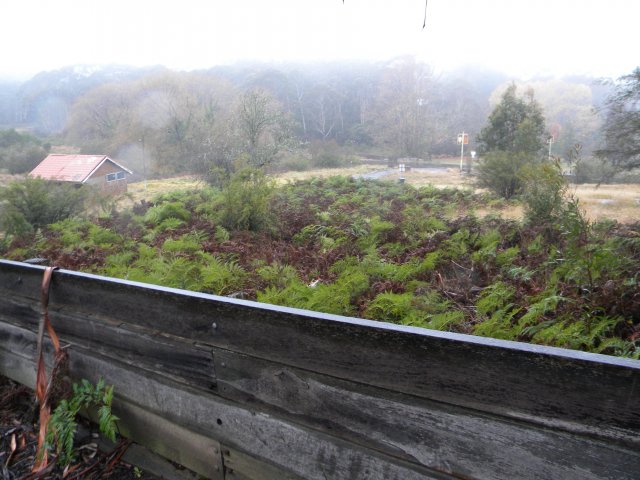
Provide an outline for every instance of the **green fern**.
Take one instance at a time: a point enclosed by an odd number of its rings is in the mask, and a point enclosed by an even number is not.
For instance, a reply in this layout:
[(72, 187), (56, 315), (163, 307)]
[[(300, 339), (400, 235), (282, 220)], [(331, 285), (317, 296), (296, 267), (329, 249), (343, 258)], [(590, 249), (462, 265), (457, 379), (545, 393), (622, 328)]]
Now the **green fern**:
[(456, 310), (450, 310), (442, 313), (431, 315), (425, 323), (425, 328), (437, 330), (450, 330), (454, 326), (461, 324), (465, 319), (464, 311)]
[(544, 252), (545, 247), (545, 243), (544, 243), (542, 235), (538, 234), (526, 247), (528, 253), (532, 254), (536, 254)]
[(461, 229), (444, 242), (440, 249), (445, 257), (454, 260), (461, 258), (468, 253), (470, 245), (474, 243), (474, 239), (471, 233), (466, 229)]
[(476, 335), (507, 340), (516, 340), (519, 335), (519, 331), (514, 324), (514, 318), (522, 309), (513, 303), (508, 303), (503, 307), (493, 311), (489, 318), (486, 318), (474, 326), (473, 333)]
[(271, 265), (264, 266), (256, 269), (256, 273), (269, 287), (284, 288), (293, 281), (298, 279), (297, 271), (292, 266), (286, 265), (281, 265), (273, 262)]
[(99, 429), (106, 437), (115, 442), (117, 429), (116, 422), (119, 418), (112, 414), (113, 386), (106, 386), (101, 378), (95, 386), (83, 378), (80, 384), (73, 384), (73, 396), (68, 400), (62, 400), (54, 410), (49, 420), (45, 442), (48, 449), (55, 452), (58, 461), (63, 467), (69, 464), (75, 459), (74, 438), (77, 427), (76, 419), (79, 412), (94, 407), (98, 408)]
[(476, 245), (479, 249), (472, 254), (472, 261), (479, 263), (487, 263), (495, 260), (497, 252), (497, 248), (501, 240), (500, 232), (496, 230), (490, 230), (489, 232), (485, 233), (478, 238)]
[(187, 223), (185, 221), (178, 218), (167, 218), (163, 220), (154, 228), (153, 233), (160, 233), (165, 232), (174, 231), (181, 227)]
[(565, 348), (580, 349), (599, 353), (607, 351), (619, 355), (623, 355), (632, 349), (628, 341), (611, 337), (616, 327), (623, 319), (619, 317), (597, 316), (593, 318), (562, 320), (550, 320), (533, 325), (524, 329), (522, 334), (531, 335), (531, 342)]
[(202, 280), (201, 289), (210, 292), (220, 295), (227, 295), (242, 290), (246, 281), (247, 273), (243, 268), (234, 261), (224, 261), (217, 257), (207, 254), (201, 256), (204, 263), (201, 269)]
[(617, 338), (607, 338), (601, 342), (601, 343), (594, 351), (598, 353), (603, 353), (635, 359), (640, 359), (640, 345), (638, 342), (634, 342)]
[(522, 309), (512, 302), (515, 291), (515, 288), (503, 282), (498, 281), (484, 289), (476, 303), (479, 323), (474, 326), (474, 334), (494, 338), (513, 340), (517, 338), (519, 332), (514, 324), (514, 320), (516, 316)]
[(532, 280), (536, 272), (530, 270), (525, 267), (517, 266), (512, 266), (514, 267), (507, 268), (505, 272), (507, 276), (515, 280), (518, 280), (524, 282), (528, 282)]
[(181, 202), (171, 202), (167, 203), (163, 203), (150, 208), (146, 213), (144, 217), (145, 224), (158, 225), (163, 221), (170, 218), (178, 219), (184, 221), (189, 221), (191, 218), (191, 214)]
[(286, 287), (282, 289), (275, 287), (268, 287), (264, 290), (257, 293), (257, 300), (261, 302), (297, 308), (306, 308), (307, 305), (313, 293), (313, 289), (310, 288), (299, 279), (294, 279), (288, 283)]
[(370, 303), (365, 312), (365, 316), (377, 320), (439, 330), (446, 330), (464, 321), (464, 312), (452, 308), (451, 303), (443, 298), (439, 293), (433, 290), (429, 290), (425, 293), (417, 296), (412, 293), (400, 293), (384, 292), (376, 296)]
[(389, 292), (384, 292), (377, 295), (370, 303), (365, 312), (365, 316), (372, 319), (386, 322), (410, 324), (423, 319), (416, 318), (413, 305), (413, 294), (409, 293), (400, 294)]
[(221, 225), (217, 225), (215, 230), (215, 234), (214, 236), (215, 240), (219, 243), (223, 243), (229, 241), (230, 239), (230, 235), (229, 231), (222, 226)]
[(519, 247), (515, 246), (506, 249), (498, 253), (495, 258), (496, 264), (500, 267), (508, 267), (512, 265), (514, 261), (517, 257), (519, 255), (520, 251)]
[(549, 313), (555, 312), (560, 302), (564, 301), (566, 299), (560, 295), (552, 294), (540, 298), (541, 299), (527, 307), (527, 311), (520, 319), (518, 323), (520, 329), (524, 330), (525, 328), (538, 323), (545, 318), (545, 315)]
[(584, 326), (577, 322), (566, 323), (561, 321), (554, 320), (550, 320), (522, 330), (524, 334), (532, 334), (531, 341), (535, 343), (561, 347), (566, 348), (578, 349), (585, 346), (588, 340), (584, 333)]
[(120, 235), (110, 230), (101, 227), (97, 225), (92, 224), (88, 230), (87, 237), (87, 241), (93, 244), (100, 246), (104, 248), (108, 248), (117, 245), (121, 245), (123, 242), (123, 237)]
[(515, 288), (503, 282), (498, 281), (485, 288), (480, 295), (476, 304), (478, 313), (483, 316), (489, 316), (495, 312), (504, 308), (510, 304), (515, 292)]
[(155, 272), (159, 281), (159, 284), (171, 287), (197, 291), (201, 289), (203, 278), (200, 266), (187, 258), (183, 257), (180, 257), (157, 263)]
[(201, 240), (198, 235), (194, 235), (192, 232), (181, 236), (176, 239), (167, 239), (163, 244), (161, 250), (164, 252), (169, 252), (175, 254), (190, 254), (192, 255), (202, 250)]

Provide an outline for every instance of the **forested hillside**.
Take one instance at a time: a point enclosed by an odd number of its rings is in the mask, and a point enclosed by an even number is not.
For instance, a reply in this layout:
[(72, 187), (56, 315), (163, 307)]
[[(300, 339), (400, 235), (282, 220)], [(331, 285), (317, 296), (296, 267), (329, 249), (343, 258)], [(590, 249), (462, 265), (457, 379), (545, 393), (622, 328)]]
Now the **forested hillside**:
[[(163, 68), (99, 67), (77, 66), (39, 74), (21, 85), (0, 83), (0, 124), (29, 130), (45, 138), (48, 143), (66, 145), (84, 152), (101, 152), (126, 161), (138, 172), (148, 165), (150, 173), (161, 174), (208, 171), (213, 164), (226, 170), (249, 145), (254, 163), (288, 162), (294, 165), (304, 161), (291, 155), (311, 145), (319, 155), (345, 148), (353, 153), (385, 157), (410, 157), (429, 158), (434, 155), (458, 153), (455, 138), (462, 131), (469, 133), (473, 142), (500, 95), (513, 81), (502, 74), (488, 70), (467, 68), (446, 73), (435, 73), (432, 68), (409, 57), (402, 57), (391, 61), (374, 63), (279, 64), (242, 64), (186, 73)], [(564, 156), (575, 143), (581, 143), (585, 156), (595, 147), (599, 120), (592, 110), (602, 102), (604, 88), (588, 77), (563, 80), (541, 78), (519, 86), (522, 96), (532, 91), (542, 106), (549, 132), (555, 139), (554, 154)]]

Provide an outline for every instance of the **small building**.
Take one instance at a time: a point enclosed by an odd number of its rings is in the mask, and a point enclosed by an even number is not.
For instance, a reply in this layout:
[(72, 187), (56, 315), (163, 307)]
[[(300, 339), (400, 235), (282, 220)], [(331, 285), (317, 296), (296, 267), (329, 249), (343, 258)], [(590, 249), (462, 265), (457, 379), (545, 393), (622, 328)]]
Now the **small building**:
[(126, 193), (127, 189), (127, 175), (131, 175), (132, 171), (105, 155), (50, 154), (35, 168), (30, 172), (30, 176), (42, 178), (46, 180), (75, 183), (79, 185), (85, 184), (98, 187), (102, 191), (114, 194)]

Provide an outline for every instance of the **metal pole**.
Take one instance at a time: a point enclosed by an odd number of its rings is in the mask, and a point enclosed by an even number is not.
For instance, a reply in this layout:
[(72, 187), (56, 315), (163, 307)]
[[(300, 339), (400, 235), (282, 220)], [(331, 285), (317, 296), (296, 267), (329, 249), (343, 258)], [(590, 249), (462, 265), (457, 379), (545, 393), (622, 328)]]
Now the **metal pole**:
[(554, 141), (553, 137), (550, 137), (548, 141), (549, 147), (548, 156), (548, 160), (551, 160), (551, 148)]
[(143, 174), (144, 180), (144, 190), (146, 193), (147, 189), (147, 174), (146, 169), (145, 152), (145, 148), (144, 137), (143, 137), (139, 140), (141, 141), (142, 153)]
[(460, 166), (460, 172), (464, 171), (463, 170), (463, 162), (464, 144), (465, 134), (463, 130), (461, 138), (461, 147)]

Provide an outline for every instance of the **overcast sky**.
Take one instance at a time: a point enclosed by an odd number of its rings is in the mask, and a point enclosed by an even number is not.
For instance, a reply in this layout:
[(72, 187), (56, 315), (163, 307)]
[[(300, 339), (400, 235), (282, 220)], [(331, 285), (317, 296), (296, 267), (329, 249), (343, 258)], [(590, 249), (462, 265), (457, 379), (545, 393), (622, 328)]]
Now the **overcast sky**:
[(0, 0), (0, 74), (23, 77), (73, 64), (126, 64), (140, 66), (161, 64), (179, 70), (199, 69), (242, 60), (276, 61), (381, 60), (408, 54), (430, 63), (439, 71), (465, 63), (485, 66), (524, 78), (537, 74), (561, 76), (574, 73), (616, 77), (630, 72), (640, 64), (638, 32), (640, 17), (640, 0), (428, 0), (427, 26), (423, 31), (424, 0), (344, 0), (289, 0)]

